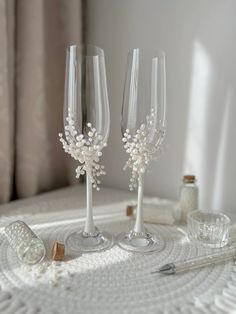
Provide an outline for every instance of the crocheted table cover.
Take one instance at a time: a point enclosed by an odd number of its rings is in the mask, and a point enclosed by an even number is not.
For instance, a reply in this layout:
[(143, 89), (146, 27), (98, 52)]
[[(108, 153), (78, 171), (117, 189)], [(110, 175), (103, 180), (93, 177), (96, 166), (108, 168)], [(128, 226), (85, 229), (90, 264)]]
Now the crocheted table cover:
[[(115, 245), (109, 250), (102, 252), (90, 254), (77, 255), (72, 252), (66, 251), (66, 259), (62, 262), (53, 262), (49, 259), (52, 246), (55, 240), (64, 243), (68, 234), (83, 227), (85, 210), (70, 209), (47, 213), (42, 210), (40, 213), (18, 215), (1, 218), (0, 257), (0, 313), (58, 313), (62, 314), (87, 313), (183, 313), (236, 313), (236, 267), (233, 261), (196, 270), (181, 274), (168, 276), (149, 273), (166, 263), (198, 256), (211, 252), (209, 249), (197, 248), (188, 241), (184, 228), (176, 226), (168, 226), (151, 224), (147, 225), (149, 231), (157, 233), (162, 248), (160, 252), (143, 255), (126, 252)], [(7, 223), (17, 219), (23, 219), (44, 241), (49, 257), (42, 264), (31, 266), (22, 265), (17, 258), (15, 253), (10, 249), (3, 235), (3, 228)], [(116, 202), (111, 204), (96, 207), (96, 225), (101, 229), (116, 234), (129, 229), (133, 222), (130, 218), (125, 217), (124, 209), (127, 202)]]

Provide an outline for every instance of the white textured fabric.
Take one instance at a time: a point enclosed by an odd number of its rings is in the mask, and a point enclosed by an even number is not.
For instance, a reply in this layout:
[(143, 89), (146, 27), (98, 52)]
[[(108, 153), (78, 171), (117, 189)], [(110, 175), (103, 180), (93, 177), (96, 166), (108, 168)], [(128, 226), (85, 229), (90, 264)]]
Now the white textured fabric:
[[(233, 262), (208, 267), (183, 274), (168, 276), (150, 275), (151, 271), (166, 263), (207, 253), (207, 249), (197, 249), (188, 242), (184, 229), (174, 226), (148, 225), (149, 230), (158, 234), (165, 246), (161, 252), (144, 255), (125, 252), (115, 245), (112, 249), (100, 253), (86, 254), (77, 257), (67, 250), (65, 262), (50, 263), (44, 268), (38, 266), (26, 267), (20, 264), (14, 252), (10, 249), (2, 235), (0, 247), (0, 313), (73, 313), (204, 313), (236, 313), (236, 267)], [(71, 232), (83, 226), (84, 209), (78, 210), (76, 202), (77, 198), (81, 198), (81, 208), (84, 204), (85, 192), (84, 188), (80, 189), (78, 193), (76, 188), (71, 188), (26, 201), (16, 202), (11, 205), (14, 209), (11, 217), (2, 217), (0, 226), (2, 231), (7, 222), (20, 218), (31, 225), (32, 229), (44, 239), (48, 255), (54, 241), (64, 242), (67, 235)], [(96, 206), (95, 211), (96, 223), (98, 227), (116, 234), (124, 230), (128, 230), (132, 221), (124, 215), (125, 211), (125, 205), (133, 199), (134, 195), (116, 190), (104, 189), (95, 195)], [(5, 206), (4, 210), (10, 210)]]

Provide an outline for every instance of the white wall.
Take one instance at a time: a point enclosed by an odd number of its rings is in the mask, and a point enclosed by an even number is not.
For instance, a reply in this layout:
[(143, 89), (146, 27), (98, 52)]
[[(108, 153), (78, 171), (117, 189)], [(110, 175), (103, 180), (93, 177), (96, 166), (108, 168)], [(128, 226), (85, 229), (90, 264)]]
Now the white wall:
[(128, 190), (128, 182), (129, 174), (121, 171), (127, 157), (121, 145), (120, 116), (125, 70), (126, 56), (128, 49), (132, 47), (160, 48), (166, 51), (167, 73), (168, 127), (166, 140), (167, 146), (166, 151), (159, 162), (151, 165), (150, 171), (146, 176), (146, 194), (155, 195), (171, 198), (177, 198), (181, 176), (186, 172), (192, 172), (198, 176), (201, 196), (201, 207), (219, 210), (235, 209), (236, 152), (235, 142), (236, 130), (236, 106), (235, 102), (236, 78), (236, 1), (206, 0), (191, 1), (185, 0), (88, 0), (87, 4), (87, 42), (102, 47), (105, 51), (110, 104), (111, 110), (111, 132), (108, 147), (104, 153), (104, 162), (108, 174), (103, 180), (104, 184)]

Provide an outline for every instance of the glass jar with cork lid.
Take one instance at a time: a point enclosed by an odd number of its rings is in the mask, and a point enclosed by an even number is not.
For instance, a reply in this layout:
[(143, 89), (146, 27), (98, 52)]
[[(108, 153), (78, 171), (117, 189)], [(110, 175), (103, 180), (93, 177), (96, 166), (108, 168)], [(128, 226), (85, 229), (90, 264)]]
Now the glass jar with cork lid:
[(183, 183), (181, 187), (180, 188), (180, 204), (181, 218), (182, 222), (186, 222), (188, 213), (194, 210), (198, 210), (198, 187), (196, 184), (196, 177), (193, 175), (184, 175), (183, 178)]

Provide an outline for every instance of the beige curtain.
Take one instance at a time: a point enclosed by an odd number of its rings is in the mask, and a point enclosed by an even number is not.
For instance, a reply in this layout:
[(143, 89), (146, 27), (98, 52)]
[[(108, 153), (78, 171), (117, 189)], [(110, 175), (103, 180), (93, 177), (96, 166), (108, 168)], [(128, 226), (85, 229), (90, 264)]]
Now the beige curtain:
[(16, 197), (26, 197), (68, 184), (73, 176), (70, 160), (64, 153), (58, 139), (58, 134), (63, 128), (62, 122), (64, 83), (65, 59), (65, 50), (67, 45), (73, 43), (82, 43), (82, 14), (81, 0), (0, 0), (0, 66), (0, 148), (0, 202), (5, 202), (10, 199), (14, 190)]

